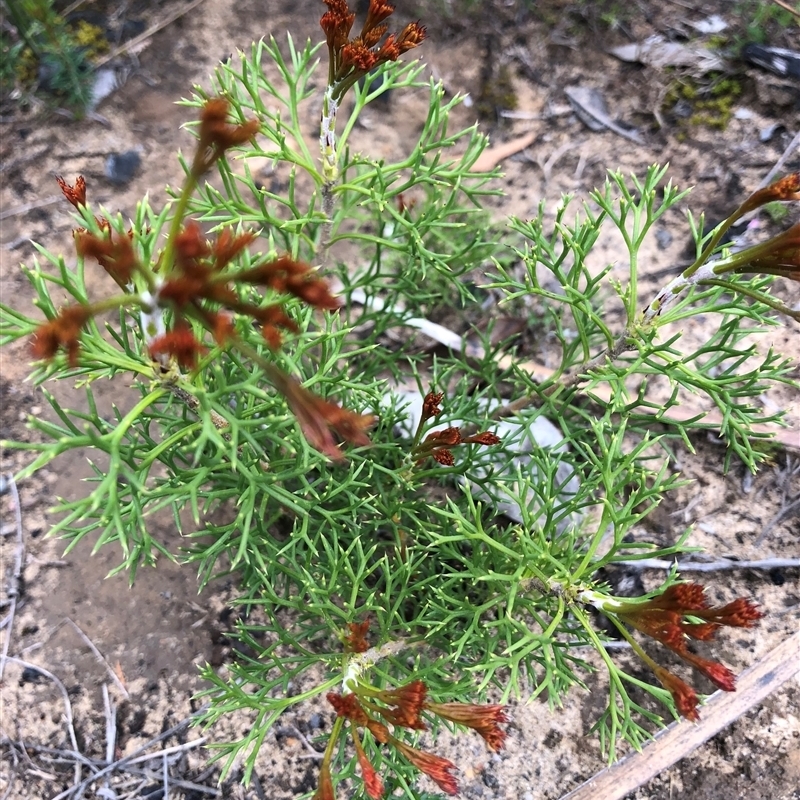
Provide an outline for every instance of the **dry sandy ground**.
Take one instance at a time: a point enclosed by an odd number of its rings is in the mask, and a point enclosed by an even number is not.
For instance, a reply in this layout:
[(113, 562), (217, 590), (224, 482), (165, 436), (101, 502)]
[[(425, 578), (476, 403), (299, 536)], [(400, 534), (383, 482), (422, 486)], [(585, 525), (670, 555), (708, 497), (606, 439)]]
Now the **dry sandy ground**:
[[(49, 761), (38, 747), (76, 748), (89, 757), (106, 756), (105, 686), (117, 708), (117, 756), (126, 755), (188, 717), (195, 706), (196, 665), (208, 661), (223, 671), (232, 651), (225, 634), (233, 585), (216, 582), (198, 597), (193, 570), (161, 560), (155, 570), (143, 569), (130, 589), (125, 576), (106, 577), (120, 556), (109, 547), (92, 556), (86, 541), (62, 560), (62, 544), (47, 538), (52, 498), (79, 496), (87, 465), (77, 459), (58, 463), (19, 485), (26, 550), (21, 598), (9, 645), (11, 656), (52, 673), (63, 684), (73, 715), (76, 743), (67, 738), (64, 697), (52, 681), (10, 660), (3, 675), (0, 729), (5, 762), (0, 774), (0, 798), (52, 798), (73, 783), (72, 766)], [(661, 79), (651, 71), (624, 65), (583, 42), (528, 15), (511, 25), (489, 7), (479, 26), (433, 28), (421, 56), (450, 91), (478, 94), (487, 33), (508, 53), (524, 46), (530, 69), (511, 69), (519, 109), (535, 117), (489, 128), (495, 142), (535, 131), (530, 148), (504, 164), (506, 197), (496, 202), (495, 215), (529, 215), (541, 200), (569, 190), (584, 196), (613, 167), (642, 174), (649, 163), (669, 161), (674, 182), (698, 187), (685, 206), (721, 213), (759, 183), (800, 126), (798, 106), (772, 106), (751, 89), (740, 102), (750, 112), (732, 120), (725, 132), (697, 130), (685, 139), (666, 129), (638, 146), (612, 133), (589, 131), (567, 108), (562, 88), (582, 82), (602, 90), (620, 118), (635, 119), (656, 106)], [(187, 113), (173, 103), (195, 83), (205, 84), (214, 63), (262, 34), (318, 38), (319, 3), (209, 0), (153, 37), (126, 83), (97, 109), (108, 123), (21, 117), (3, 126), (1, 206), (4, 211), (57, 194), (52, 175), (86, 175), (94, 201), (130, 216), (145, 190), (159, 204), (167, 183), (178, 183), (181, 173), (173, 152), (189, 140), (179, 128)], [(672, 497), (647, 523), (647, 537), (665, 540), (695, 523), (693, 541), (715, 556), (734, 554), (742, 558), (800, 556), (800, 516), (786, 513), (757, 544), (758, 537), (786, 504), (800, 497), (799, 457), (783, 451), (752, 480), (739, 466), (723, 475), (719, 447), (700, 441), (695, 454), (678, 454), (684, 475), (695, 481)], [(589, 693), (575, 691), (552, 713), (541, 701), (515, 703), (507, 749), (491, 756), (472, 737), (444, 738), (436, 750), (460, 763), (464, 797), (555, 800), (603, 767), (596, 740), (586, 734), (602, 703), (599, 680)], [(783, 800), (800, 797), (800, 682), (795, 678), (697, 751), (635, 792), (636, 799)], [(797, 569), (729, 572), (708, 579), (714, 600), (750, 594), (769, 612), (761, 629), (723, 636), (715, 653), (738, 671), (757, 660), (799, 628), (800, 598)], [(286, 716), (261, 748), (254, 784), (244, 790), (235, 770), (221, 797), (290, 799), (314, 790), (318, 763), (303, 741), (328, 729), (333, 712), (321, 705), (302, 706)], [(3, 219), (0, 235), (3, 300), (27, 309), (32, 294), (17, 266), (33, 258), (27, 236), (58, 252), (70, 253), (71, 222), (62, 202)], [(28, 352), (22, 343), (1, 352), (0, 438), (27, 439), (26, 415), (44, 413), (44, 398), (26, 382)], [(422, 91), (396, 96), (388, 113), (369, 112), (355, 142), (375, 156), (400, 153), (418, 129), (426, 106)], [(682, 256), (687, 231), (680, 209), (668, 215), (663, 227), (673, 238), (664, 250), (653, 242), (643, 266), (642, 297), (651, 295)], [(167, 746), (187, 745), (171, 773), (197, 785), (215, 788), (218, 772), (205, 766), (208, 752), (197, 740), (202, 732), (183, 728), (163, 742)], [(638, 39), (676, 20), (702, 17), (679, 4), (640, 3), (651, 16), (636, 13), (628, 26)], [(103, 179), (106, 155), (140, 147), (143, 164), (132, 182), (121, 189)], [(128, 774), (126, 788), (140, 797), (161, 798), (160, 760), (145, 775)], [(800, 360), (799, 325), (789, 323), (770, 334), (770, 343), (782, 353)], [(794, 431), (800, 431), (798, 397), (776, 390), (763, 399), (785, 407)], [(210, 741), (235, 736), (249, 724), (242, 714), (205, 733)], [(28, 460), (24, 453), (3, 449), (3, 472), (15, 472)], [(596, 254), (604, 263), (620, 261), (619, 244), (610, 237)], [(7, 575), (13, 571), (14, 536), (5, 534), (0, 545)], [(174, 9), (153, 4), (127, 12), (154, 19)], [(787, 133), (762, 144), (758, 133), (778, 121)], [(13, 523), (13, 505), (9, 494), (2, 498), (4, 535)], [(203, 792), (174, 784), (170, 797), (201, 798)], [(452, 124), (471, 124), (476, 110), (460, 107)], [(118, 399), (125, 386), (108, 387), (106, 400)], [(162, 538), (176, 540), (168, 520), (163, 523)], [(790, 303), (800, 300), (797, 286), (785, 289)], [(690, 334), (701, 339), (708, 333), (699, 322)], [(659, 580), (656, 573), (643, 575), (648, 588)], [(70, 387), (57, 386), (59, 397), (71, 397)], [(727, 4), (705, 3), (704, 14)], [(786, 167), (800, 169), (800, 153)], [(123, 796), (121, 778), (111, 784)], [(125, 683), (125, 699), (114, 678)]]

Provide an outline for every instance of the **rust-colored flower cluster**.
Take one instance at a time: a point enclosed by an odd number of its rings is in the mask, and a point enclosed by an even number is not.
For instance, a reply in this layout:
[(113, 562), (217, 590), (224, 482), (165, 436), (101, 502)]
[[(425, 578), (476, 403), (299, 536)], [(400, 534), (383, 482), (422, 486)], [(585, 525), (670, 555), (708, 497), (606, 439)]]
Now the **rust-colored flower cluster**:
[[(235, 234), (228, 230), (221, 231), (213, 244), (208, 242), (197, 223), (190, 220), (175, 240), (175, 263), (154, 296), (156, 305), (173, 308), (177, 317), (176, 330), (185, 315), (198, 319), (213, 333), (218, 343), (223, 345), (233, 334), (232, 313), (248, 317), (258, 324), (265, 339), (272, 349), (278, 349), (282, 343), (281, 330), (299, 332), (297, 325), (286, 313), (281, 304), (262, 305), (241, 301), (233, 285), (254, 285), (295, 296), (315, 308), (330, 310), (339, 307), (325, 281), (318, 277), (310, 265), (284, 256), (238, 272), (225, 271), (228, 266), (257, 236), (251, 232)], [(151, 345), (151, 352), (170, 352), (170, 334), (166, 333)], [(178, 360), (182, 367), (193, 367), (196, 359), (187, 352), (188, 359)], [(208, 302), (217, 308), (208, 308)]]
[(33, 337), (31, 344), (32, 352), (35, 358), (49, 360), (54, 358), (60, 348), (66, 350), (69, 364), (74, 367), (78, 365), (79, 345), (79, 339), (82, 328), (93, 316), (94, 312), (91, 306), (76, 305), (65, 308), (53, 319), (39, 326)]
[[(451, 448), (464, 444), (473, 444), (489, 446), (499, 444), (501, 440), (496, 434), (487, 431), (476, 434), (464, 436), (458, 427), (449, 427), (443, 430), (431, 432), (423, 441), (414, 445), (412, 452), (418, 466), (430, 457), (444, 466), (453, 466), (456, 462)], [(440, 405), (444, 394), (430, 391), (423, 400), (422, 412), (416, 439), (420, 439), (420, 433), (427, 422), (441, 413)]]
[(767, 186), (754, 192), (738, 209), (734, 216), (738, 218), (770, 202), (800, 201), (800, 172), (795, 172), (787, 175)]
[(240, 124), (227, 122), (230, 109), (229, 101), (222, 97), (214, 97), (207, 100), (202, 107), (200, 116), (199, 139), (192, 165), (192, 173), (196, 178), (208, 171), (215, 162), (221, 158), (228, 149), (241, 145), (254, 138), (260, 127), (258, 119), (248, 120)]
[[(97, 260), (123, 290), (124, 294), (94, 303), (68, 307), (36, 330), (31, 345), (36, 358), (51, 359), (63, 348), (72, 367), (78, 364), (81, 330), (93, 316), (112, 309), (137, 308), (141, 315), (141, 326), (150, 356), (166, 367), (172, 359), (182, 368), (194, 368), (205, 348), (193, 329), (193, 322), (204, 326), (220, 346), (231, 342), (259, 362), (276, 388), (284, 395), (309, 443), (333, 459), (345, 458), (332, 434), (355, 445), (369, 445), (366, 431), (375, 418), (353, 413), (304, 389), (299, 382), (246, 346), (236, 335), (236, 319), (243, 316), (258, 325), (266, 342), (274, 351), (282, 345), (282, 331), (300, 332), (280, 301), (265, 305), (241, 300), (236, 287), (258, 287), (294, 297), (317, 310), (332, 311), (340, 306), (327, 284), (310, 265), (285, 255), (238, 271), (231, 265), (256, 238), (256, 232), (221, 230), (212, 243), (194, 220), (184, 220), (183, 212), (200, 176), (230, 148), (247, 142), (260, 128), (257, 119), (238, 124), (227, 121), (231, 106), (225, 98), (208, 98), (201, 110), (197, 149), (164, 248), (152, 264), (143, 264), (137, 256), (131, 230), (127, 235), (114, 233), (108, 220), (96, 218), (97, 233), (80, 227), (74, 233), (78, 256)], [(87, 185), (81, 175), (72, 186), (57, 178), (66, 200), (80, 210), (86, 206)], [(164, 312), (172, 311), (172, 323), (168, 330)]]
[[(423, 681), (415, 680), (401, 687), (381, 690), (359, 683), (347, 694), (329, 693), (327, 698), (339, 716), (349, 721), (350, 729), (366, 790), (371, 798), (381, 798), (384, 792), (383, 783), (367, 756), (358, 732), (359, 728), (367, 730), (378, 743), (391, 745), (410, 763), (433, 780), (441, 790), (452, 796), (459, 792), (454, 772), (456, 768), (452, 761), (410, 746), (392, 734), (389, 729), (427, 730), (421, 714), (426, 713), (474, 729), (482, 736), (491, 750), (496, 751), (502, 749), (507, 734), (500, 726), (508, 722), (503, 706), (427, 702), (427, 687)], [(316, 798), (322, 800), (333, 798), (332, 787), (328, 795), (322, 788), (331, 785), (329, 774), (322, 776)]]
[(336, 99), (340, 98), (348, 88), (368, 72), (388, 61), (395, 61), (405, 52), (420, 45), (426, 37), (426, 29), (417, 22), (408, 23), (398, 35), (390, 34), (384, 39), (389, 27), (384, 21), (395, 11), (394, 5), (383, 0), (370, 0), (369, 9), (360, 33), (351, 39), (350, 35), (356, 16), (350, 9), (346, 0), (323, 0), (329, 9), (321, 16), (320, 24), (325, 34), (329, 53), (329, 85), (339, 85)]
[[(617, 602), (603, 609), (605, 613), (612, 614), (635, 629), (659, 641), (704, 675), (722, 690), (730, 692), (735, 690), (735, 676), (725, 665), (697, 656), (688, 649), (689, 639), (707, 641), (712, 639), (717, 629), (723, 626), (746, 628), (753, 627), (763, 615), (751, 601), (741, 597), (719, 608), (709, 607), (703, 586), (695, 583), (673, 584), (661, 595), (643, 603)], [(643, 656), (662, 684), (671, 694), (680, 714), (689, 720), (696, 721), (699, 717), (697, 709), (699, 702), (695, 689), (648, 657)]]
[[(82, 257), (95, 258), (98, 262), (123, 290), (127, 288), (138, 265), (132, 244), (133, 230), (129, 230), (126, 237), (112, 232), (109, 220), (95, 216), (95, 222), (100, 230), (100, 235), (93, 234), (81, 227), (73, 231), (77, 254)], [(87, 205), (87, 187), (85, 179), (82, 175), (77, 177), (74, 185), (70, 185), (60, 176), (56, 176), (56, 180), (66, 200), (78, 210)]]

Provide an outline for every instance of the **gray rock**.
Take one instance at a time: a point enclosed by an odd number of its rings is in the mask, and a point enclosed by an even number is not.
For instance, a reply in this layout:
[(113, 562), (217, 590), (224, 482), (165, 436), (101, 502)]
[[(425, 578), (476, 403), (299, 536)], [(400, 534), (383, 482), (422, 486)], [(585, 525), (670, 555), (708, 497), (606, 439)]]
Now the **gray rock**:
[(108, 156), (105, 163), (105, 176), (112, 183), (116, 185), (124, 185), (130, 182), (139, 168), (141, 162), (141, 158), (137, 150), (130, 150), (119, 154), (113, 153)]

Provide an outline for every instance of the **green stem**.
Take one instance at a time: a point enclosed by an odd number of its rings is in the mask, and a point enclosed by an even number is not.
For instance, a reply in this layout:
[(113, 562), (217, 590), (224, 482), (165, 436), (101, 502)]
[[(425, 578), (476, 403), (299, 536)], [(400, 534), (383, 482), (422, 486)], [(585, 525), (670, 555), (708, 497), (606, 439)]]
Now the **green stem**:
[(800, 322), (800, 311), (795, 311), (781, 302), (772, 298), (765, 294), (752, 290), (745, 286), (722, 280), (707, 279), (698, 282), (703, 285), (711, 285), (724, 288), (732, 292), (744, 295), (758, 302), (760, 302), (781, 313), (786, 315), (799, 322)]
[(603, 512), (600, 520), (597, 526), (597, 530), (587, 551), (578, 567), (572, 574), (571, 579), (573, 582), (578, 580), (582, 576), (589, 566), (597, 550), (605, 535), (609, 523), (607, 510), (609, 503), (609, 499), (605, 498), (601, 501), (603, 508)]
[(159, 387), (151, 392), (140, 400), (123, 419), (118, 422), (116, 427), (109, 439), (111, 445), (114, 452), (118, 449), (119, 444), (129, 428), (144, 411), (153, 403), (167, 393), (167, 389)]
[(696, 260), (681, 274), (686, 278), (690, 277), (706, 262), (713, 252), (724, 235), (743, 214), (741, 205), (737, 210), (720, 225), (707, 246), (702, 251)]
[(605, 612), (607, 618), (611, 621), (641, 660), (657, 675), (660, 668), (656, 663), (644, 650), (619, 619), (615, 615)]
[(344, 724), (344, 717), (337, 716), (333, 726), (325, 752), (322, 761), (321, 770), (330, 770), (331, 763), (335, 746)]
[(185, 217), (190, 199), (198, 185), (198, 177), (193, 170), (188, 174), (176, 206), (170, 226), (165, 247), (160, 260), (160, 274), (166, 277), (172, 269), (174, 260), (175, 243)]

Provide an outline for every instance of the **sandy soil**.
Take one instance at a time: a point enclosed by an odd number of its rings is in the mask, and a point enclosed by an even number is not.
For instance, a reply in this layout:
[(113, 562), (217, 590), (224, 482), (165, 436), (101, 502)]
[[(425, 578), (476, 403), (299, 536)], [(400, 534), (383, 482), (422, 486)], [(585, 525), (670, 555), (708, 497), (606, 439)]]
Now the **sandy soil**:
[[(87, 541), (62, 558), (63, 544), (47, 538), (53, 497), (78, 497), (88, 472), (82, 460), (60, 461), (19, 485), (26, 551), (18, 608), (2, 683), (0, 798), (52, 798), (74, 784), (73, 766), (50, 759), (45, 748), (77, 749), (87, 757), (104, 758), (107, 736), (103, 691), (117, 707), (117, 757), (128, 754), (185, 719), (196, 708), (197, 665), (207, 661), (222, 671), (232, 656), (227, 630), (232, 583), (216, 582), (198, 596), (194, 571), (162, 559), (156, 568), (141, 570), (132, 588), (124, 575), (108, 576), (121, 554), (106, 546), (93, 555)], [(778, 105), (771, 77), (749, 70), (736, 115), (723, 132), (702, 127), (651, 129), (640, 146), (608, 131), (590, 132), (568, 107), (563, 88), (584, 84), (601, 90), (616, 117), (648, 128), (669, 78), (661, 72), (613, 60), (600, 47), (672, 30), (719, 10), (731, 14), (727, 3), (641, 3), (616, 31), (563, 2), (542, 3), (538, 14), (511, 3), (488, 3), (467, 25), (406, 3), (398, 15), (429, 21), (431, 37), (420, 54), (449, 91), (480, 97), (487, 53), (508, 65), (519, 110), (531, 118), (483, 122), (495, 142), (535, 131), (535, 140), (525, 151), (504, 163), (506, 196), (494, 204), (497, 217), (531, 214), (541, 200), (569, 190), (583, 197), (613, 167), (642, 174), (649, 163), (669, 161), (674, 182), (697, 187), (688, 201), (664, 219), (662, 247), (653, 242), (644, 261), (641, 295), (648, 298), (683, 259), (688, 234), (682, 214), (686, 207), (721, 215), (762, 180), (800, 126), (800, 104)], [(4, 212), (57, 195), (53, 174), (86, 175), (95, 201), (129, 216), (145, 190), (157, 204), (181, 174), (174, 150), (187, 144), (186, 111), (174, 103), (195, 83), (208, 85), (208, 73), (219, 59), (265, 34), (319, 39), (317, 1), (208, 0), (152, 37), (122, 87), (98, 107), (105, 123), (21, 114), (2, 124), (0, 206)], [(798, 456), (784, 450), (753, 479), (739, 466), (723, 475), (721, 450), (710, 441), (697, 441), (695, 454), (679, 452), (680, 470), (694, 482), (675, 494), (646, 523), (645, 535), (656, 542), (669, 540), (694, 523), (693, 541), (711, 554), (755, 558), (800, 556)], [(574, 692), (552, 713), (540, 701), (515, 703), (507, 749), (493, 757), (469, 737), (444, 738), (437, 750), (462, 765), (464, 797), (555, 800), (603, 767), (596, 740), (586, 734), (599, 709), (602, 688), (598, 678), (589, 693)], [(698, 799), (785, 800), (800, 797), (800, 680), (795, 678), (696, 752), (631, 795), (639, 800)], [(174, 797), (199, 798), (218, 788), (221, 797), (290, 799), (316, 788), (317, 760), (305, 741), (329, 728), (333, 712), (319, 703), (288, 713), (263, 745), (253, 785), (238, 786), (239, 770), (220, 788), (198, 730), (182, 728), (164, 740), (163, 746), (186, 746), (171, 770)], [(799, 628), (800, 596), (799, 569), (728, 572), (709, 578), (713, 598), (724, 601), (743, 594), (753, 596), (769, 614), (761, 629), (723, 636), (715, 652), (735, 669), (745, 668)], [(30, 238), (57, 252), (70, 253), (71, 222), (64, 204), (53, 202), (3, 219), (0, 235), (3, 300), (28, 309), (32, 292), (17, 266), (34, 258)], [(46, 402), (26, 381), (27, 346), (18, 343), (1, 352), (0, 439), (29, 440), (26, 418), (44, 413)], [(426, 106), (422, 93), (411, 92), (393, 99), (389, 112), (369, 112), (353, 143), (377, 155), (399, 153), (419, 128)], [(149, 772), (111, 780), (119, 796), (161, 797), (161, 760), (138, 765)], [(143, 165), (130, 183), (118, 188), (103, 178), (107, 154), (137, 148)], [(8, 576), (14, 571), (13, 503), (9, 493), (2, 498), (2, 562)], [(769, 342), (782, 353), (800, 360), (799, 325), (789, 323), (774, 330)], [(800, 445), (800, 404), (795, 393), (775, 389), (762, 402), (783, 406)], [(178, 3), (128, 3), (127, 15), (150, 22), (172, 12)], [(227, 719), (205, 734), (209, 741), (240, 735), (249, 722), (243, 715)], [(31, 457), (8, 447), (2, 451), (3, 473), (15, 472)], [(610, 236), (595, 255), (604, 263), (622, 262), (620, 244)], [(75, 743), (69, 740), (64, 695), (39, 669), (51, 672), (63, 685), (73, 720)], [(458, 109), (452, 125), (471, 124), (477, 115), (475, 106)], [(168, 519), (161, 521), (162, 539), (179, 538)], [(119, 401), (125, 386), (108, 386), (105, 399)], [(784, 288), (789, 303), (800, 302), (800, 286)], [(776, 123), (783, 127), (764, 143), (758, 134)], [(70, 386), (49, 387), (61, 397), (74, 398)], [(794, 154), (785, 169), (800, 169), (800, 153)], [(701, 339), (708, 334), (699, 321), (691, 334)], [(658, 574), (645, 573), (645, 586), (656, 585)], [(794, 500), (795, 512), (773, 520)]]

